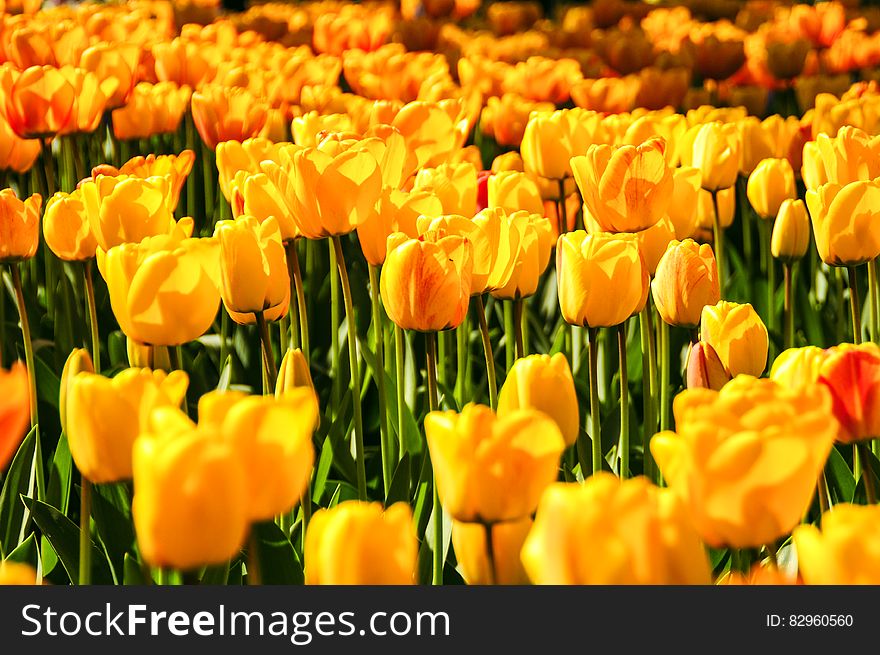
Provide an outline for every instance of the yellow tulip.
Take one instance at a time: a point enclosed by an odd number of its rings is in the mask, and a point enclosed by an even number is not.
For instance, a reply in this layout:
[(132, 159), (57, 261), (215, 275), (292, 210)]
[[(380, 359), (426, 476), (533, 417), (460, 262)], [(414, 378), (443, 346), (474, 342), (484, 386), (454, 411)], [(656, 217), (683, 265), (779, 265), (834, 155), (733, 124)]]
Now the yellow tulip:
[(585, 206), (603, 232), (637, 232), (649, 228), (665, 215), (673, 193), (674, 184), (672, 171), (666, 163), (665, 154), (666, 142), (659, 138), (652, 138), (637, 146), (626, 146), (613, 147), (605, 144), (590, 146), (586, 155), (572, 157), (570, 163), (575, 179), (583, 197)]
[(829, 182), (828, 176), (823, 159), (820, 153), (818, 143), (814, 141), (809, 141), (804, 144), (801, 175), (807, 190), (816, 189)]
[(823, 364), (833, 351), (813, 346), (806, 346), (798, 348), (790, 348), (784, 351), (777, 356), (770, 370), (769, 377), (785, 387), (794, 388), (811, 384), (817, 382)]
[(504, 170), (489, 176), (487, 183), (487, 192), (488, 202), (487, 207), (503, 209), (510, 213), (523, 209), (529, 213), (541, 215), (544, 209), (541, 193), (537, 183), (531, 176), (523, 172), (508, 170)]
[(875, 228), (880, 216), (880, 181), (857, 181), (844, 186), (830, 182), (806, 193), (806, 202), (810, 215), (818, 251), (821, 258), (826, 264), (836, 266), (856, 266), (869, 261), (880, 255), (880, 234)]
[(757, 376), (761, 375), (766, 367), (769, 344), (766, 326), (750, 304), (740, 304), (722, 300), (715, 304), (703, 306), (700, 322), (700, 330), (701, 338), (715, 349), (723, 363), (733, 377), (742, 374)]
[(513, 227), (520, 235), (520, 246), (512, 272), (506, 284), (502, 287), (492, 292), (493, 297), (506, 300), (516, 300), (533, 295), (537, 290), (539, 279), (548, 266), (553, 245), (552, 228), (550, 221), (543, 216), (522, 211), (517, 211), (507, 216)]
[(279, 366), (278, 377), (276, 383), (275, 394), (276, 398), (280, 398), (284, 392), (297, 388), (308, 388), (314, 392), (315, 390), (308, 363), (303, 352), (300, 348), (290, 349), (285, 353)]
[(688, 389), (678, 395), (674, 402), (676, 432), (660, 432), (651, 440), (651, 452), (670, 488), (681, 497), (698, 532), (709, 546), (754, 547), (771, 543), (789, 532), (797, 525), (812, 500), (817, 477), (823, 469), (837, 430), (831, 411), (831, 396), (819, 384), (796, 389), (784, 387), (771, 380), (739, 375), (719, 391), (704, 389)]
[[(704, 230), (712, 230), (715, 216), (715, 208), (711, 192), (701, 189), (698, 194), (696, 211), (697, 227)], [(736, 190), (732, 188), (722, 189), (717, 192), (717, 201), (721, 227), (726, 229), (732, 225), (735, 216)]]
[(444, 236), (432, 242), (429, 235), (415, 240), (400, 232), (388, 236), (386, 259), (380, 277), (381, 297), (388, 317), (400, 328), (428, 332), (456, 328), (463, 320), (469, 304), (473, 263), (473, 247), (467, 239), (456, 235)]
[(561, 179), (573, 175), (569, 163), (571, 158), (585, 152), (591, 144), (598, 142), (596, 138), (602, 116), (595, 112), (578, 108), (531, 113), (523, 135), (521, 150), (525, 171), (544, 178)]
[(168, 208), (173, 209), (177, 207), (181, 191), (195, 162), (195, 154), (192, 150), (186, 149), (177, 154), (161, 155), (150, 154), (146, 156), (135, 156), (123, 164), (119, 169), (119, 175), (129, 175), (140, 178), (167, 177), (171, 188), (171, 197)]
[(457, 521), (491, 523), (524, 518), (534, 511), (544, 489), (556, 479), (560, 457), (566, 445), (557, 424), (544, 413), (529, 409), (516, 410), (497, 417), (489, 407), (468, 403), (460, 413), (450, 411), (429, 413), (425, 419), (425, 430), (441, 505)]
[(796, 136), (800, 131), (800, 123), (798, 117), (794, 116), (783, 118), (775, 113), (762, 121), (754, 116), (749, 116), (736, 122), (741, 145), (739, 173), (746, 176), (752, 173), (760, 161), (769, 158), (783, 158), (788, 157)]
[(79, 189), (69, 194), (57, 191), (46, 203), (43, 224), (43, 234), (47, 245), (58, 258), (67, 261), (86, 261), (96, 256), (97, 244)]
[(667, 214), (655, 224), (649, 228), (635, 233), (639, 249), (644, 261), (646, 269), (650, 276), (654, 276), (660, 261), (670, 243), (675, 240), (675, 226)]
[(348, 114), (340, 114), (336, 113), (323, 115), (314, 110), (303, 115), (294, 118), (292, 124), (292, 134), (295, 144), (309, 148), (317, 146), (324, 132), (351, 132), (353, 128), (351, 119)]
[(697, 213), (693, 210), (697, 204), (699, 195), (701, 191), (701, 171), (693, 167), (681, 167), (673, 170), (673, 187), (672, 196), (667, 209), (668, 215), (674, 225), (676, 240), (683, 240), (693, 235), (697, 224)]
[(536, 584), (654, 584), (679, 585), (710, 584), (711, 574), (705, 551), (689, 520), (682, 504), (671, 491), (653, 486), (643, 477), (623, 481), (610, 473), (601, 472), (586, 479), (583, 484), (553, 484), (545, 492), (538, 507), (535, 523), (523, 547), (522, 559), (530, 579)]
[(216, 162), (219, 174), (220, 187), (226, 199), (231, 202), (230, 185), (239, 171), (245, 171), (250, 174), (261, 173), (261, 162), (265, 160), (280, 161), (281, 151), (293, 152), (301, 148), (289, 143), (276, 144), (263, 137), (255, 137), (242, 141), (229, 141), (218, 143), (216, 150)]
[(241, 549), (249, 527), (245, 475), (235, 450), (213, 431), (196, 429), (177, 413), (159, 411), (151, 421), (155, 430), (136, 439), (133, 452), (134, 494), (132, 510), (139, 549), (145, 561), (154, 566), (168, 566), (184, 570), (227, 561)]
[(59, 398), (58, 409), (62, 432), (67, 433), (67, 425), (66, 421), (67, 413), (67, 402), (74, 377), (80, 372), (95, 373), (93, 362), (88, 351), (81, 348), (74, 348), (71, 352), (64, 364), (60, 381)]
[(189, 239), (179, 232), (173, 234), (149, 237), (137, 244), (127, 243), (111, 248), (106, 254), (99, 250), (98, 262), (101, 273), (107, 283), (112, 310), (124, 334), (143, 344), (170, 346), (189, 342), (204, 334), (212, 325), (220, 303), (219, 282), (219, 242), (214, 238)]
[(119, 139), (148, 138), (158, 134), (165, 134), (177, 131), (189, 106), (192, 92), (190, 86), (179, 86), (173, 82), (167, 81), (154, 84), (146, 82), (138, 83), (131, 94), (126, 105), (112, 111), (113, 133)]
[(103, 81), (107, 80), (111, 81), (113, 90), (107, 97), (106, 103), (107, 109), (115, 109), (126, 104), (137, 82), (138, 68), (141, 50), (137, 44), (131, 43), (115, 43), (101, 42), (84, 49), (79, 62), (82, 68), (95, 74), (99, 80)]
[(482, 111), (480, 121), (480, 129), (485, 134), (490, 134), (500, 146), (519, 146), (522, 141), (526, 125), (532, 111), (545, 112), (550, 112), (554, 110), (554, 104), (547, 102), (534, 102), (526, 99), (514, 93), (505, 93), (500, 96), (491, 96), (487, 98), (485, 106)]
[(872, 137), (862, 130), (856, 127), (845, 125), (838, 130), (836, 138), (823, 133), (817, 135), (815, 143), (827, 176), (827, 182), (831, 182), (844, 186), (852, 182), (872, 180), (880, 176), (880, 136)]
[(237, 218), (247, 215), (253, 216), (261, 223), (269, 217), (273, 218), (277, 221), (280, 231), (282, 242), (288, 242), (300, 236), (299, 230), (293, 218), (292, 211), (287, 205), (279, 190), (265, 173), (250, 174), (243, 170), (239, 170), (230, 184), (231, 204), (233, 215)]
[(558, 352), (552, 356), (546, 355), (532, 355), (516, 360), (507, 377), (499, 393), (497, 414), (501, 418), (520, 409), (532, 409), (544, 412), (556, 422), (567, 446), (573, 445), (577, 439), (580, 422), (578, 402), (574, 382), (569, 364), (564, 354)]
[(800, 199), (795, 200), (785, 199), (781, 205), (773, 227), (771, 239), (771, 254), (776, 258), (788, 262), (792, 262), (804, 257), (808, 249), (810, 240), (810, 221), (806, 207)]
[(147, 426), (147, 420), (153, 408), (179, 406), (185, 395), (188, 382), (188, 376), (183, 371), (166, 372), (131, 368), (123, 371), (111, 379), (93, 373), (81, 372), (72, 377), (68, 385), (66, 405), (67, 434), (72, 457), (83, 476), (95, 483), (114, 482), (132, 477), (132, 447), (137, 437)]
[(557, 244), (557, 269), (559, 302), (563, 317), (570, 324), (585, 327), (609, 327), (618, 325), (643, 308), (647, 299), (649, 279), (635, 236), (631, 234), (587, 233), (581, 230), (562, 235)]
[(276, 321), (286, 314), (290, 298), (290, 281), (285, 254), (277, 221), (271, 216), (261, 223), (251, 216), (243, 216), (233, 220), (226, 220), (216, 223), (214, 235), (220, 242), (220, 263), (221, 297), (230, 316), (239, 324), (252, 324), (256, 322), (256, 312), (262, 312), (268, 321)]
[(319, 510), (313, 517), (306, 534), (305, 555), (306, 562), (305, 583), (311, 585), (400, 585), (413, 583), (417, 566), (418, 546), (410, 507), (404, 503), (396, 503), (385, 509), (378, 503), (347, 501), (332, 508)]
[(384, 263), (387, 252), (387, 239), (393, 232), (401, 232), (412, 238), (418, 238), (417, 220), (421, 216), (440, 216), (444, 212), (439, 198), (430, 191), (414, 191), (408, 192), (386, 187), (383, 191), (377, 203), (376, 210), (357, 229), (358, 239), (367, 262), (377, 267)]
[(654, 302), (662, 319), (670, 325), (691, 328), (696, 327), (700, 322), (703, 307), (717, 303), (720, 298), (720, 293), (717, 266), (712, 248), (707, 244), (699, 245), (690, 238), (683, 241), (672, 241), (667, 248), (658, 265), (651, 287)]
[(0, 262), (5, 263), (21, 261), (32, 258), (36, 253), (39, 243), (39, 223), (42, 200), (40, 194), (34, 194), (24, 200), (17, 199), (16, 192), (8, 188), (0, 191)]
[(440, 201), (444, 214), (455, 214), (471, 217), (477, 212), (477, 171), (472, 163), (461, 163), (459, 164), (442, 164), (435, 168), (422, 168), (416, 176), (413, 190), (432, 192)]
[(793, 533), (793, 541), (797, 554), (799, 572), (806, 584), (815, 585), (880, 585), (880, 553), (877, 548), (880, 538), (880, 505), (864, 506), (842, 503), (834, 506), (831, 511), (821, 515), (821, 530), (813, 525), (798, 526)]
[(533, 524), (531, 516), (514, 521), (494, 524), (487, 529), (492, 529), (493, 560), (494, 569), (490, 571), (486, 545), (486, 528), (479, 524), (453, 521), (452, 530), (452, 542), (457, 560), (461, 568), (465, 581), (471, 585), (497, 584), (502, 585), (524, 585), (530, 583), (519, 556), (522, 546)]
[(701, 187), (709, 191), (715, 191), (732, 187), (736, 180), (739, 171), (740, 155), (740, 146), (739, 135), (735, 124), (714, 121), (703, 124), (695, 133), (692, 149), (692, 157), (689, 164), (701, 170), (702, 174)]
[(434, 167), (446, 161), (452, 153), (462, 147), (466, 139), (469, 129), (467, 121), (460, 118), (462, 105), (460, 100), (444, 100), (433, 102), (417, 100), (406, 104), (394, 117), (392, 125), (399, 130), (405, 139), (407, 149), (415, 153), (419, 168)]
[(747, 196), (754, 210), (761, 218), (772, 220), (776, 218), (783, 201), (795, 199), (797, 195), (793, 169), (787, 159), (777, 159), (769, 158), (761, 161), (749, 176), (747, 186)]

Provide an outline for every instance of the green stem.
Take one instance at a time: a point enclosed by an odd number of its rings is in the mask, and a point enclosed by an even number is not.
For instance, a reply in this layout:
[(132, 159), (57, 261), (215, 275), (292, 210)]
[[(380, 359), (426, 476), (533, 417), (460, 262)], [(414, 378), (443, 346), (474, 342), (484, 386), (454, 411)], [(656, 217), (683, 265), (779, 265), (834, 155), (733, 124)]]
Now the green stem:
[(220, 348), (220, 368), (221, 374), (226, 364), (229, 355), (229, 346), (230, 318), (227, 312), (224, 309), (221, 314), (221, 325)]
[[(767, 332), (772, 334), (776, 324), (775, 309), (776, 276), (775, 263), (770, 246), (770, 242), (772, 235), (772, 222), (769, 220), (762, 220), (762, 227), (763, 233), (762, 237), (766, 244), (765, 250), (766, 256), (766, 264), (768, 285), (767, 288)], [(773, 342), (771, 338), (771, 352), (773, 348)], [(769, 358), (773, 359), (772, 351)]]
[(570, 330), (571, 334), (571, 354), (572, 370), (575, 374), (579, 369), (581, 364), (582, 342), (583, 341), (581, 332), (582, 328), (578, 326), (572, 325)]
[[(598, 390), (598, 328), (589, 327), (588, 332), (590, 365), (589, 371), (590, 404), (591, 426), (590, 436), (592, 441), (592, 473), (599, 473), (602, 469), (602, 461), (603, 457), (601, 441), (601, 413)], [(583, 461), (581, 467), (586, 478)]]
[(379, 285), (379, 267), (374, 265), (369, 265), (369, 277), (371, 297), (373, 331), (376, 362), (376, 377), (378, 396), (380, 438), (383, 472), (383, 477), (385, 497), (388, 496), (394, 472), (394, 447), (387, 421), (386, 390), (385, 386), (383, 329), (382, 324), (382, 312)]
[(361, 391), (359, 365), (357, 349), (357, 327), (349, 279), (340, 238), (335, 235), (332, 239), (345, 307), (348, 329), (348, 343), (350, 370), (350, 375), (354, 420), (354, 433), (358, 492), (360, 500), (367, 500), (363, 426), (361, 411)]
[(877, 493), (874, 476), (873, 469), (870, 463), (871, 454), (868, 445), (866, 441), (862, 441), (857, 444), (862, 463), (862, 477), (863, 477), (867, 501), (869, 505), (877, 504)]
[[(196, 168), (194, 167), (187, 179), (185, 184), (186, 188), (186, 214), (195, 220), (197, 212), (197, 204), (196, 206), (197, 194), (196, 190), (197, 186)], [(195, 129), (192, 117), (192, 113), (188, 110), (183, 118), (186, 148), (197, 154), (195, 138)], [(206, 230), (206, 226), (202, 226), (202, 231)]]
[(466, 311), (463, 321), (456, 329), (457, 352), (456, 350), (457, 363), (455, 392), (455, 396), (460, 406), (464, 406), (466, 397), (465, 393), (467, 376), (468, 347), (469, 339), (468, 313)]
[[(432, 476), (433, 498), (434, 535), (433, 554), (433, 568), (432, 585), (441, 585), (443, 581), (443, 523), (442, 508), (440, 504), (436, 480), (436, 476)], [(425, 336), (426, 346), (426, 365), (429, 408), (431, 412), (439, 410), (439, 399), (437, 386), (436, 337), (436, 332), (426, 332)]]
[(406, 452), (404, 410), (405, 402), (405, 349), (403, 329), (396, 325), (394, 326), (395, 347), (395, 367), (396, 389), (396, 397), (398, 416), (398, 436), (399, 448), (398, 456), (401, 460)]
[(339, 275), (334, 241), (331, 239), (329, 243), (330, 267), (331, 313), (331, 370), (333, 374), (331, 393), (331, 406), (334, 418), (339, 407), (341, 394), (339, 370), (340, 347), (339, 338), (339, 327), (341, 322), (339, 296)]
[[(310, 352), (309, 331), (306, 299), (303, 284), (303, 280), (295, 241), (288, 241), (285, 245), (290, 276), (293, 283), (296, 297), (300, 334), (300, 340), (302, 351), (308, 363), (310, 359)], [(293, 326), (293, 310), (291, 310), (291, 323)]]
[(100, 374), (101, 370), (101, 352), (99, 330), (92, 270), (92, 260), (87, 260), (83, 265), (83, 275), (85, 286), (92, 347), (92, 358), (95, 371)]
[(515, 358), (519, 359), (525, 356), (523, 325), (524, 301), (520, 298), (513, 301), (513, 309), (515, 340)]
[(715, 254), (718, 272), (719, 286), (722, 296), (724, 296), (725, 270), (724, 265), (724, 239), (723, 228), (721, 224), (720, 219), (718, 200), (718, 190), (712, 190), (711, 193), (713, 204), (713, 246)]
[(876, 343), (880, 342), (880, 298), (877, 297), (880, 292), (880, 285), (878, 282), (877, 258), (868, 262), (870, 304), (870, 309), (871, 313), (870, 318), (871, 340)]
[(650, 309), (647, 305), (641, 312), (639, 318), (642, 355), (643, 411), (643, 474), (649, 479), (653, 479), (653, 462), (650, 451), (650, 442), (655, 430), (654, 389), (655, 383), (652, 377), (652, 365), (656, 365), (651, 359), (649, 342), (652, 338), (652, 329), (650, 325)]
[(793, 263), (786, 262), (783, 264), (784, 286), (784, 350), (793, 347), (794, 343), (794, 299), (792, 285), (793, 267)]
[(861, 309), (858, 288), (858, 276), (857, 267), (853, 266), (848, 266), (848, 277), (850, 293), (850, 300), (853, 335), (853, 344), (861, 344)]
[(497, 585), (497, 568), (494, 549), (493, 528), (493, 523), (482, 523), (485, 534), (488, 580), (488, 585)]
[(203, 143), (202, 146), (202, 172), (205, 212), (205, 226), (211, 226), (214, 222), (214, 187), (216, 183), (215, 165), (213, 161), (214, 155), (213, 150)]
[(495, 362), (483, 300), (481, 295), (477, 295), (475, 298), (480, 330), (483, 342), (489, 391), (490, 405), (494, 412), (497, 408), (497, 390), (496, 381)]
[(263, 311), (255, 312), (257, 325), (262, 346), (264, 359), (266, 370), (266, 377), (268, 389), (264, 389), (264, 394), (271, 393), (274, 389), (277, 376), (277, 371), (268, 326)]
[(91, 576), (91, 548), (90, 527), (91, 505), (91, 483), (84, 475), (81, 480), (80, 532), (79, 535), (79, 585), (86, 585), (90, 584)]
[(563, 178), (557, 180), (558, 189), (557, 206), (557, 223), (558, 235), (562, 235), (566, 230), (567, 224), (566, 207), (565, 184), (565, 179)]
[(778, 563), (775, 545), (772, 543), (765, 545), (771, 565), (772, 564), (773, 568), (778, 569)]
[(312, 485), (311, 480), (301, 500), (301, 506), (303, 515), (301, 533), (301, 548), (304, 559), (305, 556), (305, 542), (307, 529), (311, 520), (312, 511), (311, 504), (311, 497)]
[(659, 356), (660, 362), (660, 378), (659, 385), (660, 407), (660, 430), (668, 430), (670, 427), (670, 369), (671, 365), (670, 360), (669, 329), (667, 324), (661, 320), (658, 326)]
[(505, 335), (505, 363), (506, 365), (505, 372), (508, 373), (512, 367), (516, 357), (515, 350), (514, 321), (512, 303), (508, 302), (503, 302), (503, 315)]
[(38, 424), (37, 392), (35, 362), (31, 334), (23, 290), (19, 267), (17, 263), (11, 263), (10, 268), (21, 325), (26, 364), (29, 380), (30, 417), (32, 428)]
[(830, 510), (830, 503), (826, 478), (824, 470), (819, 473), (817, 484), (817, 492), (821, 515)]
[(629, 427), (629, 397), (627, 363), (627, 321), (617, 326), (619, 352), (620, 380), (620, 434), (618, 447), (620, 463), (620, 477), (625, 480), (629, 475), (629, 452), (630, 448)]

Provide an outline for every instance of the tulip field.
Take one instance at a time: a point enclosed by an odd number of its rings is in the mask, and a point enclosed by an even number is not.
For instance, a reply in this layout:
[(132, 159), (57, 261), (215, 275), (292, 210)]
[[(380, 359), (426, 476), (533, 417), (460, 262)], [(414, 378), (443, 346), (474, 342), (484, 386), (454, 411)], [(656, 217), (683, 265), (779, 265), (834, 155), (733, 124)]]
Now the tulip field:
[(853, 1), (806, 4), (696, 0), (678, 3), (607, 0), (571, 5), (453, 0), (269, 2), (230, 12), (213, 0), (136, 0), (41, 7), (40, 0), (6, 0), (0, 35), (0, 584), (105, 585), (880, 584), (880, 10)]

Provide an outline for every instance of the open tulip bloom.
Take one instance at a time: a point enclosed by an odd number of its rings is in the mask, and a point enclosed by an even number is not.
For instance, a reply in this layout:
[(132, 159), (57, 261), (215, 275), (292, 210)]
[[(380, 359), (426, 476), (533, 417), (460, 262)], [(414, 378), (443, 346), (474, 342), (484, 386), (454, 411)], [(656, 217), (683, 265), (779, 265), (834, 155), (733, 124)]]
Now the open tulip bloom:
[(36, 0), (11, 0), (5, 4), (0, 63), (0, 434), (0, 582), (67, 584), (659, 584), (880, 584), (880, 262), (880, 36), (874, 15), (850, 2), (734, 4), (729, 19), (706, 21), (695, 9), (611, 0), (544, 13), (537, 3), (463, 0), (256, 4), (238, 13), (211, 1), (88, 3), (43, 8)]

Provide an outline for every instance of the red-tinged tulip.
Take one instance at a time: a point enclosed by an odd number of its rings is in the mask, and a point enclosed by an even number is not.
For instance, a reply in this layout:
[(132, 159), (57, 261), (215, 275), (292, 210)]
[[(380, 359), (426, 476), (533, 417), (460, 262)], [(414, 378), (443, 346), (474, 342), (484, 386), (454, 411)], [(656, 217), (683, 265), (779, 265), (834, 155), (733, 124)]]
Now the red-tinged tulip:
[(29, 401), (29, 386), (27, 370), (22, 362), (17, 362), (8, 371), (0, 369), (0, 473), (4, 470), (6, 466), (12, 459), (25, 433), (30, 420)]
[(221, 142), (233, 140), (241, 141), (258, 135), (266, 123), (268, 107), (245, 89), (223, 87), (215, 85), (204, 86), (192, 95), (192, 114), (195, 125), (204, 143), (213, 150)]
[(830, 390), (833, 403), (832, 410), (839, 424), (837, 441), (843, 443), (852, 443), (877, 437), (880, 433), (880, 350), (874, 343), (840, 348), (823, 362), (819, 371), (818, 381)]
[(720, 390), (725, 384), (731, 380), (731, 376), (713, 347), (704, 341), (700, 341), (692, 344), (688, 354), (686, 369), (686, 389), (701, 388)]
[(34, 66), (3, 81), (6, 86), (3, 90), (6, 117), (13, 131), (21, 138), (52, 137), (65, 128), (73, 113), (76, 96), (74, 89), (59, 69), (49, 66)]

